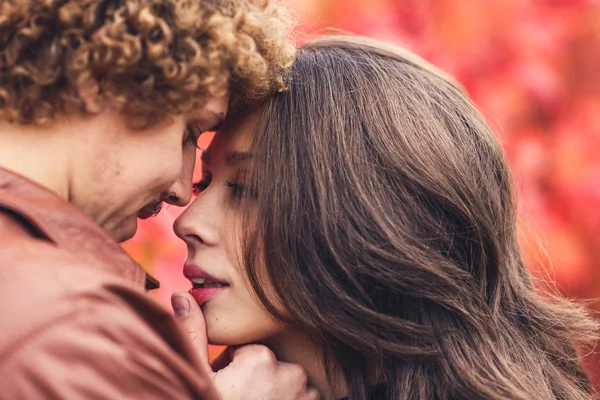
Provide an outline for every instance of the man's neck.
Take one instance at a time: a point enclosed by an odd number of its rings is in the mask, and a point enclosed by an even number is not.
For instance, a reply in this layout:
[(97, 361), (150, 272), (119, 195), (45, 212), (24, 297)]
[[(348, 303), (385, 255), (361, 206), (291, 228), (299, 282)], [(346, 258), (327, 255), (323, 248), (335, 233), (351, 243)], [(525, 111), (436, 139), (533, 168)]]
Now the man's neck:
[(0, 167), (20, 175), (52, 191), (64, 199), (69, 200), (69, 158), (70, 151), (65, 145), (64, 135), (53, 126), (48, 128), (26, 125), (11, 124), (4, 122), (0, 122)]

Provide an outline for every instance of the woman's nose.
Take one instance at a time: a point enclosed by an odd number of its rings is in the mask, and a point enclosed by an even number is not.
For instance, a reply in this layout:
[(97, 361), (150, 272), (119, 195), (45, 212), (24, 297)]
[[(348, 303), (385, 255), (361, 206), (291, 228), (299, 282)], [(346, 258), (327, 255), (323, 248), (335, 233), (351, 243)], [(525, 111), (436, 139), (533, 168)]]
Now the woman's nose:
[(176, 235), (190, 246), (204, 244), (202, 245), (212, 246), (218, 243), (219, 236), (217, 227), (218, 225), (218, 210), (214, 207), (210, 207), (206, 200), (201, 195), (175, 220), (173, 228)]

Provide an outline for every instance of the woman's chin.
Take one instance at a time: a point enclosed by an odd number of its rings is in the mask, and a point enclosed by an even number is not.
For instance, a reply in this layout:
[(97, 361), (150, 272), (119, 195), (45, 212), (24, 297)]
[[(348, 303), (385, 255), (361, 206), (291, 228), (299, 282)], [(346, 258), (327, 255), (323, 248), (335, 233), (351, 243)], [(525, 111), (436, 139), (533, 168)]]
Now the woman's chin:
[(219, 307), (216, 298), (202, 305), (202, 310), (205, 318), (208, 342), (215, 345), (241, 345), (251, 343), (262, 343), (268, 338), (280, 335), (283, 331), (282, 327), (268, 314), (259, 308), (244, 309), (243, 307), (239, 307), (232, 312), (235, 306), (229, 305)]
[(208, 317), (206, 322), (208, 343), (212, 345), (225, 346), (241, 345), (245, 343), (250, 335), (244, 329), (240, 329), (229, 324), (224, 323), (225, 321), (217, 319), (211, 321)]
[(225, 346), (234, 346), (243, 345), (251, 343), (264, 343), (270, 337), (271, 337), (277, 333), (271, 330), (259, 329), (245, 329), (241, 327), (224, 326), (218, 323), (212, 323), (207, 321), (207, 335), (208, 343), (212, 345)]
[(249, 343), (247, 337), (245, 339), (220, 332), (215, 333), (210, 331), (210, 328), (207, 333), (207, 337), (209, 345), (224, 346), (236, 346), (245, 344)]

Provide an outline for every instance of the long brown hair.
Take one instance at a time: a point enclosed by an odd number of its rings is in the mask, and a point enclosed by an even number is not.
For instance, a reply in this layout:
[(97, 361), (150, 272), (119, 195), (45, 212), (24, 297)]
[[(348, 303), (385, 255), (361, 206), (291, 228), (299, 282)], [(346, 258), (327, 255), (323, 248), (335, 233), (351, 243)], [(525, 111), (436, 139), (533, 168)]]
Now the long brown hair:
[[(581, 307), (553, 295), (542, 295), (535, 289), (523, 259), (516, 234), (516, 208), (509, 170), (500, 144), (462, 89), (442, 72), (407, 51), (367, 39), (355, 37), (325, 37), (301, 48), (290, 74), (289, 91), (278, 94), (265, 105), (253, 147), (254, 168), (250, 184), (259, 188), (245, 243), (245, 262), (250, 281), (260, 301), (276, 318), (301, 330), (323, 346), (325, 359), (341, 367), (352, 400), (365, 400), (370, 368), (382, 372), (377, 381), (386, 381), (392, 399), (592, 399), (592, 388), (580, 363), (575, 344), (591, 339), (596, 327)], [(270, 282), (277, 300), (264, 287), (265, 278)]]

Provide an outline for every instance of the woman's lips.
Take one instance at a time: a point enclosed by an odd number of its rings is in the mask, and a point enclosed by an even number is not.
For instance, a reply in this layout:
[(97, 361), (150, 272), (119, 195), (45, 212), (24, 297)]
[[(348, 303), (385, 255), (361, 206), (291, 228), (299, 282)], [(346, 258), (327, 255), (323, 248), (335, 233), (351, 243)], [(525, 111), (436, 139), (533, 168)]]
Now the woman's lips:
[(218, 278), (216, 278), (196, 265), (186, 264), (184, 267), (184, 276), (192, 282), (193, 288), (188, 291), (195, 299), (200, 306), (201, 306), (212, 297), (218, 293), (229, 288), (229, 286), (227, 282)]
[(228, 286), (218, 288), (212, 287), (208, 288), (190, 289), (189, 292), (194, 298), (197, 302), (199, 306), (201, 306), (219, 292), (220, 292), (230, 287)]

